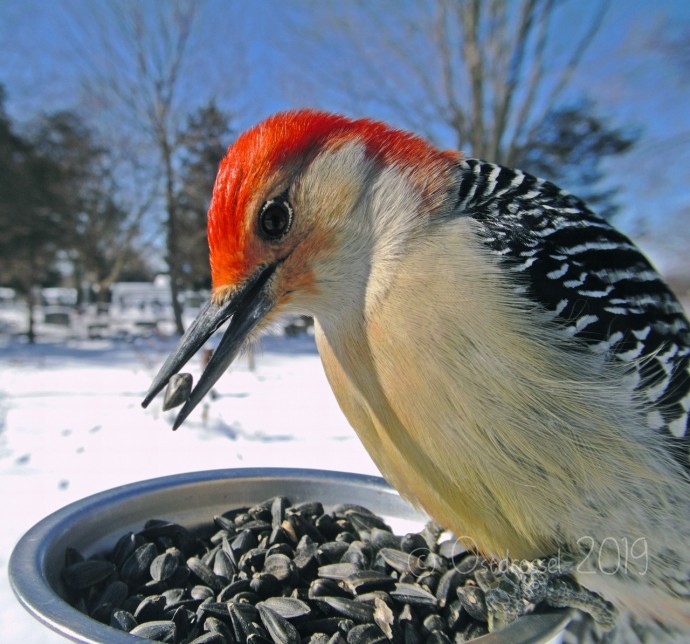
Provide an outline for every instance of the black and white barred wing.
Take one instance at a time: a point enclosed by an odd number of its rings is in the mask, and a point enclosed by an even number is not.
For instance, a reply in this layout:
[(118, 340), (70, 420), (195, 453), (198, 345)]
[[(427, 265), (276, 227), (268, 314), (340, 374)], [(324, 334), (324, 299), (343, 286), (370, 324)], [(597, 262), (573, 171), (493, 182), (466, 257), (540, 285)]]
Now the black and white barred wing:
[(690, 326), (678, 301), (649, 262), (628, 238), (589, 210), (582, 201), (551, 183), (518, 171), (475, 160), (467, 160), (461, 164), (463, 178), (458, 196), (458, 211), (473, 218), (481, 224), (486, 244), (506, 262), (508, 269), (524, 277), (516, 281), (525, 295), (549, 311), (567, 334), (584, 342), (590, 350), (636, 365), (638, 390), (649, 403), (647, 417), (651, 428), (669, 433), (669, 440), (677, 445), (679, 458), (688, 468), (690, 390)]

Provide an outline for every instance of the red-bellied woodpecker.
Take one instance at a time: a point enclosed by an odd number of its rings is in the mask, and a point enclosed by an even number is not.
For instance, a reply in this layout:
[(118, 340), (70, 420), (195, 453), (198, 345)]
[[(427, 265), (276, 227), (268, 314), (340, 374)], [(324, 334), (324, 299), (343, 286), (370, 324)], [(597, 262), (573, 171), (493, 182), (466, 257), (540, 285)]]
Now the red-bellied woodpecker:
[(314, 316), (319, 353), (338, 402), (382, 473), (404, 496), (421, 506), (435, 521), (472, 542), (486, 557), (530, 559), (564, 550), (579, 555), (580, 583), (614, 602), (646, 632), (682, 638), (690, 633), (690, 485), (689, 481), (690, 327), (675, 297), (636, 246), (569, 193), (525, 173), (437, 149), (420, 138), (376, 122), (305, 110), (277, 114), (241, 135), (221, 163), (209, 213), (208, 229), (214, 294), (157, 376), (145, 401), (149, 402), (228, 318), (229, 328), (174, 424), (179, 426), (234, 359), (243, 343), (279, 313), (296, 312)]

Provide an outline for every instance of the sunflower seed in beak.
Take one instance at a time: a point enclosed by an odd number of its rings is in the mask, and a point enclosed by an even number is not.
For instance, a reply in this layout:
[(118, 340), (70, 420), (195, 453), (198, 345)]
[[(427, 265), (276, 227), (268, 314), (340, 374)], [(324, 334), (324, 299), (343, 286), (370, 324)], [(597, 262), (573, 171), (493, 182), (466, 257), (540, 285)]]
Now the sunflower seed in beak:
[(179, 373), (172, 375), (166, 388), (163, 405), (163, 411), (167, 411), (183, 404), (188, 400), (192, 389), (193, 378), (191, 374), (187, 373)]

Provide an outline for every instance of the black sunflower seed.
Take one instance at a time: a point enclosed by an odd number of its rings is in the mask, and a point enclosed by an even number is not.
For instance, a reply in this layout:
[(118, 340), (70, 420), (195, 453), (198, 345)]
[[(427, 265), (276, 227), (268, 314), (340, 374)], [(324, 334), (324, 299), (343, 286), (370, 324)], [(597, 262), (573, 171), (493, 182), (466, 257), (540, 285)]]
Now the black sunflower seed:
[(262, 606), (266, 606), (286, 619), (293, 619), (303, 617), (311, 613), (311, 609), (307, 603), (299, 599), (290, 597), (276, 597), (270, 597), (257, 604), (258, 609)]
[(128, 585), (118, 579), (108, 585), (103, 591), (95, 602), (96, 606), (103, 604), (109, 604), (114, 608), (118, 608), (123, 604), (129, 593)]
[(85, 560), (83, 556), (77, 549), (71, 547), (67, 547), (65, 551), (65, 558), (64, 563), (65, 567), (69, 567), (71, 565)]
[(347, 543), (334, 541), (322, 543), (316, 550), (316, 558), (320, 566), (339, 562), (348, 549), (349, 545)]
[(427, 606), (432, 607), (437, 605), (437, 599), (433, 594), (419, 586), (408, 583), (397, 583), (394, 590), (389, 593), (395, 599), (404, 603), (416, 606)]
[(230, 625), (218, 618), (213, 616), (208, 616), (204, 622), (204, 630), (208, 632), (220, 634), (222, 637), (224, 642), (232, 642), (234, 639), (234, 635), (230, 626)]
[(112, 559), (118, 568), (120, 568), (124, 562), (134, 551), (138, 547), (144, 543), (143, 538), (141, 537), (137, 537), (134, 533), (130, 532), (120, 537), (116, 544), (112, 554)]
[(327, 597), (320, 597), (316, 602), (326, 605), (326, 610), (331, 609), (331, 611), (353, 620), (358, 623), (369, 622), (373, 620), (374, 614), (374, 608), (368, 604), (345, 598), (339, 597)]
[(332, 579), (325, 578), (321, 577), (312, 581), (309, 587), (308, 597), (313, 599), (314, 598), (328, 596), (338, 596), (350, 598), (352, 597), (352, 593), (346, 590)]
[(107, 561), (93, 560), (87, 560), (74, 563), (62, 570), (62, 578), (66, 586), (76, 590), (89, 588), (105, 580), (115, 573), (117, 567), (112, 563)]
[(342, 584), (354, 594), (360, 594), (376, 590), (389, 590), (395, 587), (395, 579), (384, 573), (372, 570), (357, 571), (344, 579)]
[(285, 518), (286, 509), (290, 506), (287, 497), (275, 496), (271, 503), (271, 524), (274, 529), (280, 527)]
[[(507, 623), (536, 608), (551, 580), (533, 571), (529, 562), (496, 572), (478, 556), (455, 550), (453, 540), (430, 523), (420, 534), (394, 535), (383, 520), (362, 506), (344, 505), (327, 512), (320, 503), (308, 501), (293, 506), (283, 497), (274, 497), (261, 503), (224, 512), (194, 533), (166, 519), (150, 519), (140, 532), (123, 534), (111, 552), (86, 560), (75, 550), (66, 551), (62, 578), (76, 608), (115, 628), (164, 641), (208, 643), (235, 643), (308, 642), (330, 644), (390, 642), (443, 644), (486, 633), (489, 624)], [(515, 601), (530, 604), (516, 613)]]
[(218, 595), (218, 600), (222, 602), (230, 600), (237, 595), (250, 589), (250, 579), (236, 579), (238, 580), (229, 584), (222, 589)]
[(219, 550), (215, 555), (213, 562), (213, 573), (218, 576), (226, 579), (229, 581), (238, 572), (238, 568), (224, 550)]
[(397, 550), (390, 548), (383, 548), (378, 552), (388, 566), (401, 573), (409, 572), (416, 577), (424, 570), (424, 564), (417, 556), (411, 553), (407, 553), (401, 550)]
[(123, 580), (131, 586), (141, 582), (149, 572), (151, 563), (158, 554), (155, 545), (151, 543), (146, 543), (139, 547), (125, 560), (120, 569), (120, 575)]
[(283, 584), (271, 573), (260, 573), (250, 581), (250, 589), (259, 596), (263, 598), (274, 596), (279, 594)]
[(457, 589), (458, 597), (463, 607), (471, 617), (481, 622), (486, 623), (488, 619), (488, 614), (484, 591), (480, 588), (476, 586), (465, 586)]
[(109, 624), (112, 627), (122, 631), (129, 632), (138, 625), (136, 620), (132, 614), (124, 610), (115, 610), (112, 614)]
[(273, 554), (265, 558), (263, 571), (272, 574), (275, 578), (281, 582), (289, 583), (296, 578), (296, 568), (290, 558), (282, 554)]
[(201, 585), (194, 585), (189, 592), (190, 596), (194, 599), (202, 601), (206, 599), (211, 599), (215, 597), (214, 591), (208, 586), (199, 584)]
[(461, 585), (461, 574), (454, 568), (452, 568), (442, 575), (438, 583), (435, 593), (437, 599), (439, 603), (439, 607), (443, 608), (457, 597), (456, 592), (457, 588)]
[(178, 566), (178, 557), (168, 552), (164, 552), (154, 558), (150, 565), (150, 573), (152, 580), (161, 581), (169, 579), (175, 572)]
[(141, 638), (162, 642), (174, 642), (176, 637), (176, 626), (173, 621), (153, 621), (135, 626), (129, 633)]
[(296, 628), (284, 617), (264, 604), (259, 604), (257, 607), (263, 624), (274, 642), (281, 644), (300, 644), (301, 638)]
[(160, 595), (152, 595), (143, 599), (137, 607), (134, 613), (134, 616), (138, 623), (150, 622), (151, 621), (162, 620), (164, 611), (166, 604), (166, 598)]
[(318, 572), (319, 576), (326, 579), (330, 579), (338, 581), (343, 580), (359, 571), (359, 570), (353, 563), (339, 563), (335, 564), (330, 564), (318, 567)]
[(223, 581), (214, 574), (212, 570), (197, 557), (190, 557), (187, 561), (187, 566), (193, 574), (207, 586), (217, 592), (219, 592), (224, 586)]
[(347, 633), (347, 644), (376, 644), (388, 641), (387, 637), (379, 627), (375, 624), (362, 624), (354, 627)]
[(185, 403), (188, 399), (190, 395), (192, 387), (193, 379), (192, 375), (188, 373), (179, 373), (172, 375), (166, 388), (162, 407), (163, 411), (167, 411)]

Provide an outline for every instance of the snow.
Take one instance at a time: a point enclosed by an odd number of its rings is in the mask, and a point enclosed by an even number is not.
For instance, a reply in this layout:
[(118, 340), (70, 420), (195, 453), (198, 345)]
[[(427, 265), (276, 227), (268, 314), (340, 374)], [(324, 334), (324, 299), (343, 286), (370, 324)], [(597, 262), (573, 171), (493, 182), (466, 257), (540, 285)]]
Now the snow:
[[(152, 338), (127, 342), (108, 340), (73, 340), (56, 334), (32, 347), (0, 335), (0, 510), (4, 527), (0, 533), (0, 633), (4, 642), (58, 643), (66, 641), (34, 620), (20, 605), (8, 585), (7, 566), (12, 548), (25, 531), (48, 514), (80, 498), (122, 484), (181, 472), (233, 467), (302, 467), (379, 474), (339, 409), (324, 374), (312, 337), (305, 334), (291, 338), (266, 335), (256, 356), (255, 370), (250, 372), (246, 358), (241, 358), (215, 387), (216, 399), (207, 398), (176, 433), (170, 431), (175, 412), (161, 412), (161, 396), (144, 411), (139, 404), (154, 375), (176, 341)], [(197, 358), (188, 369), (197, 379), (202, 367)]]

